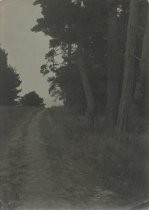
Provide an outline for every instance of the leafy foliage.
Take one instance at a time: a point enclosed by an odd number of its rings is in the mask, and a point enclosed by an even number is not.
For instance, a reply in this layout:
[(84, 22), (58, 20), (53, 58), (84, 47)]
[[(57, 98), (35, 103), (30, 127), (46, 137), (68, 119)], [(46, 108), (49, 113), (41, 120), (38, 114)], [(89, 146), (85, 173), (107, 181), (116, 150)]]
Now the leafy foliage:
[(44, 106), (44, 102), (43, 98), (41, 98), (35, 91), (31, 91), (33, 92), (30, 92), (24, 95), (20, 100), (20, 101), (22, 105), (31, 106), (42, 107)]
[[(41, 68), (41, 73), (44, 75), (48, 75), (49, 89), (49, 93), (64, 101), (64, 103), (70, 106), (79, 106), (81, 110), (85, 110), (87, 106), (87, 102), (82, 80), (79, 72), (77, 55), (80, 41), (82, 45), (83, 57), (84, 68), (88, 78), (95, 104), (96, 113), (102, 106), (108, 114), (108, 106), (107, 105), (109, 97), (111, 97), (111, 93), (107, 94), (110, 86), (109, 84), (108, 75), (112, 76), (111, 82), (113, 87), (117, 86), (118, 93), (113, 92), (117, 97), (116, 108), (114, 122), (116, 125), (119, 103), (121, 97), (122, 85), (124, 77), (123, 71), (125, 64), (125, 52), (128, 20), (130, 12), (129, 7), (130, 0), (106, 0), (108, 1), (95, 0), (35, 0), (34, 5), (40, 5), (41, 9), (42, 17), (37, 20), (37, 24), (32, 29), (32, 31), (37, 32), (41, 31), (50, 37), (49, 50), (45, 55), (46, 63)], [(146, 23), (147, 1), (143, 0), (144, 1), (139, 1), (138, 28), (136, 28), (137, 32), (137, 43), (135, 55), (132, 55), (135, 65), (134, 91), (136, 88), (136, 93), (132, 101), (137, 104), (141, 104), (144, 88), (142, 84), (140, 69), (139, 67), (142, 49), (142, 42)], [(115, 62), (109, 59), (110, 55), (109, 36), (109, 17), (112, 13), (113, 7), (116, 12), (115, 21), (113, 24), (118, 24), (113, 29), (114, 31), (116, 27), (118, 32), (115, 41), (118, 46), (116, 50), (117, 52), (115, 58), (120, 63), (115, 67), (117, 71), (114, 71), (113, 65)], [(113, 80), (116, 78), (114, 72), (118, 73), (117, 81)], [(111, 108), (109, 113), (115, 108)], [(140, 81), (141, 84), (135, 84)], [(112, 69), (111, 72), (107, 70)]]
[(17, 74), (14, 68), (10, 66), (8, 66), (7, 59), (7, 55), (5, 51), (6, 50), (0, 49), (0, 104), (3, 105), (7, 105), (14, 104), (16, 103), (16, 99), (18, 99), (18, 93), (22, 90), (18, 89), (21, 83), (20, 79), (19, 74)]
[[(85, 61), (87, 68), (87, 72), (91, 85), (93, 89), (93, 93), (97, 101), (96, 106), (100, 104), (105, 105), (106, 91), (106, 67), (105, 63), (106, 55), (106, 40), (105, 35), (106, 27), (106, 3), (99, 1), (84, 1), (84, 7), (80, 9), (79, 4), (76, 2), (68, 0), (47, 0), (43, 1), (37, 0), (34, 5), (38, 4), (41, 6), (42, 12), (43, 17), (37, 20), (37, 24), (32, 30), (36, 32), (41, 31), (53, 38), (51, 39), (49, 46), (49, 51), (45, 56), (47, 63), (41, 67), (41, 73), (44, 75), (49, 74), (51, 71), (55, 75), (50, 76), (48, 80), (50, 84), (49, 93), (58, 97), (63, 100), (65, 104), (72, 106), (80, 106), (81, 109), (85, 109), (85, 98), (77, 63), (77, 49), (78, 39), (77, 35), (79, 30), (83, 41), (83, 45), (85, 52), (86, 56)], [(62, 60), (61, 64), (59, 64), (58, 60)], [(69, 46), (71, 46), (70, 53), (69, 50)]]

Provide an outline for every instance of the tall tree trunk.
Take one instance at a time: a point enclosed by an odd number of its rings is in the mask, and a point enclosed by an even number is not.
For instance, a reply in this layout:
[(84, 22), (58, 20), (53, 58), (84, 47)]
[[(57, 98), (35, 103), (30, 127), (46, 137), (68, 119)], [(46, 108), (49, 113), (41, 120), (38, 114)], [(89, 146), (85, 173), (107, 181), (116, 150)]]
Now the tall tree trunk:
[(85, 37), (84, 31), (82, 31), (83, 26), (82, 28), (81, 18), (82, 2), (83, 2), (82, 0), (78, 0), (78, 4), (80, 9), (80, 11), (78, 15), (77, 31), (78, 53), (77, 58), (78, 62), (78, 67), (79, 69), (82, 82), (85, 95), (86, 99), (86, 116), (88, 124), (92, 129), (94, 122), (94, 116), (95, 106), (94, 99), (92, 91), (88, 77), (87, 72), (87, 68), (85, 63), (86, 55), (83, 43), (84, 35)]
[(145, 114), (146, 118), (149, 119), (149, 3), (147, 3), (148, 5), (148, 10), (147, 21), (146, 28), (143, 41), (142, 53), (140, 66), (142, 75), (143, 75), (144, 90), (144, 94), (145, 108), (144, 106)]
[[(118, 53), (119, 49), (118, 40), (118, 30), (117, 13), (117, 9), (116, 5), (111, 6), (109, 5), (110, 6), (108, 18), (108, 62), (107, 81), (107, 106), (106, 104), (107, 123), (108, 127), (112, 128), (116, 123), (118, 106), (119, 100), (119, 87), (120, 73), (121, 73), (120, 69), (120, 65)], [(109, 0), (106, 2), (109, 3)]]
[(135, 59), (136, 45), (137, 27), (138, 17), (139, 5), (139, 1), (137, 0), (131, 0), (130, 4), (129, 13), (129, 17), (127, 31), (127, 36), (125, 54), (125, 60), (124, 73), (123, 80), (122, 93), (119, 108), (118, 118), (117, 123), (117, 127), (119, 131), (125, 131), (127, 126), (128, 117), (130, 109), (132, 102), (134, 90), (135, 72)]
[(95, 107), (94, 102), (94, 98), (92, 92), (92, 91), (87, 74), (86, 68), (84, 60), (84, 50), (82, 45), (82, 41), (80, 39), (78, 42), (78, 65), (79, 69), (82, 82), (85, 95), (86, 99), (86, 116), (90, 127), (94, 126), (93, 125), (94, 119), (94, 111)]

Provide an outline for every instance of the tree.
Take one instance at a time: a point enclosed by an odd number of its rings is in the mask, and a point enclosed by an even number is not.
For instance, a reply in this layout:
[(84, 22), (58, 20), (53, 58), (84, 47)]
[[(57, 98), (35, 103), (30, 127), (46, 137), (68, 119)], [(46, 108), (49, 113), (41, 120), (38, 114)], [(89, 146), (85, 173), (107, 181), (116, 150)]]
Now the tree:
[[(94, 85), (89, 76), (96, 72), (96, 77), (98, 72), (99, 78), (101, 74), (100, 71), (102, 69), (104, 57), (104, 48), (105, 40), (103, 27), (99, 27), (100, 25), (104, 25), (104, 18), (102, 18), (105, 14), (105, 10), (103, 6), (104, 3), (100, 1), (92, 1), (88, 0), (84, 1), (58, 0), (44, 1), (36, 0), (34, 4), (40, 4), (42, 9), (42, 13), (43, 17), (37, 20), (37, 25), (33, 29), (34, 32), (42, 31), (53, 38), (58, 40), (59, 44), (58, 45), (61, 49), (67, 46), (67, 57), (68, 63), (65, 58), (62, 66), (69, 69), (71, 71), (72, 65), (73, 67), (71, 60), (78, 65), (75, 65), (76, 71), (80, 71), (79, 82), (81, 77), (80, 91), (83, 88), (86, 104), (86, 114), (89, 119), (93, 119), (96, 101), (95, 100), (95, 95), (98, 91), (93, 89)], [(60, 76), (59, 67), (54, 64), (47, 68), (47, 65), (42, 66), (42, 72), (45, 74), (51, 71), (55, 74)], [(48, 62), (52, 60), (53, 62), (53, 54), (56, 58), (56, 54), (53, 50), (49, 52)], [(102, 82), (103, 77), (96, 86), (101, 87), (100, 82), (104, 83), (106, 79)], [(52, 78), (52, 82), (56, 81), (56, 79)], [(57, 93), (63, 93), (58, 90)], [(63, 94), (63, 96), (67, 96), (67, 94)], [(75, 89), (78, 89), (77, 85)], [(71, 90), (71, 86), (70, 88), (67, 90)], [(98, 98), (98, 100), (103, 100)], [(55, 72), (58, 71), (58, 74)]]
[(85, 95), (86, 99), (86, 115), (89, 125), (92, 126), (94, 121), (95, 107), (94, 97), (92, 91), (88, 77), (87, 72), (87, 67), (85, 64), (85, 58), (86, 60), (88, 55), (85, 53), (84, 38), (84, 31), (82, 31), (83, 25), (81, 20), (82, 18), (82, 13), (84, 13), (80, 11), (83, 9), (84, 10), (81, 5), (82, 5), (82, 1), (80, 0), (76, 3), (78, 3), (79, 11), (77, 23), (77, 42), (78, 46), (77, 51), (77, 55), (78, 67), (79, 69), (82, 82)]
[(44, 102), (43, 98), (41, 98), (35, 91), (31, 91), (33, 92), (30, 92), (26, 94), (20, 99), (20, 103), (25, 106), (25, 105), (28, 106), (43, 107), (44, 107)]
[(120, 67), (119, 47), (118, 27), (118, 14), (117, 9), (118, 11), (118, 6), (117, 2), (107, 0), (108, 10), (108, 53), (107, 72), (107, 99), (106, 112), (107, 124), (109, 128), (112, 128), (116, 123), (118, 106), (119, 102), (119, 83), (121, 74)]
[(8, 105), (15, 104), (17, 99), (19, 98), (18, 95), (19, 94), (21, 90), (20, 91), (19, 87), (21, 83), (21, 81), (19, 75), (20, 74), (17, 74), (14, 68), (10, 66), (8, 66), (7, 59), (7, 54), (4, 50), (0, 48), (0, 104), (3, 105)]
[(125, 54), (125, 59), (124, 70), (123, 81), (121, 98), (119, 108), (117, 124), (117, 127), (119, 131), (125, 131), (127, 126), (129, 112), (132, 104), (134, 91), (135, 77), (135, 56), (137, 43), (137, 27), (138, 19), (139, 5), (139, 1), (137, 0), (131, 0), (130, 5), (129, 13), (129, 17), (127, 31), (127, 36)]
[[(68, 64), (70, 69), (71, 60), (70, 62), (71, 56), (71, 43), (75, 42), (78, 46), (77, 53), (78, 60), (77, 58), (78, 68), (79, 70), (86, 99), (86, 113), (87, 117), (89, 120), (93, 119), (94, 105), (94, 101), (92, 91), (89, 82), (86, 70), (84, 58), (85, 57), (84, 52), (83, 46), (82, 27), (83, 26), (81, 21), (82, 15), (81, 17), (82, 13), (81, 1), (78, 1), (77, 4), (72, 3), (71, 1), (67, 1), (63, 0), (64, 1), (54, 1), (42, 3), (39, 1), (34, 2), (38, 4), (41, 4), (43, 9), (42, 12), (43, 13), (45, 18), (39, 21), (37, 26), (32, 29), (36, 32), (39, 28), (43, 29), (43, 27), (41, 27), (42, 22), (46, 20), (46, 28), (50, 29), (49, 30), (48, 32), (51, 36), (56, 37), (58, 37), (61, 43), (64, 42), (69, 45), (68, 46), (68, 53), (69, 59), (68, 57), (69, 62)], [(54, 16), (57, 18), (52, 18), (52, 22), (49, 16), (51, 15), (50, 12), (45, 9), (44, 4), (49, 5), (49, 9), (53, 8), (52, 15), (54, 10), (55, 12)], [(56, 26), (54, 30), (52, 27), (52, 24)], [(76, 35), (73, 35), (72, 31), (74, 31)], [(47, 29), (46, 31), (44, 30), (45, 33), (47, 33)], [(60, 7), (60, 12), (59, 9), (59, 5)], [(63, 8), (63, 13), (62, 11)], [(71, 9), (71, 14), (70, 12)]]
[(141, 59), (140, 66), (142, 77), (144, 85), (142, 84), (144, 87), (144, 104), (143, 106), (145, 111), (144, 112), (146, 118), (149, 119), (149, 4), (147, 1), (147, 18), (144, 36), (143, 43)]

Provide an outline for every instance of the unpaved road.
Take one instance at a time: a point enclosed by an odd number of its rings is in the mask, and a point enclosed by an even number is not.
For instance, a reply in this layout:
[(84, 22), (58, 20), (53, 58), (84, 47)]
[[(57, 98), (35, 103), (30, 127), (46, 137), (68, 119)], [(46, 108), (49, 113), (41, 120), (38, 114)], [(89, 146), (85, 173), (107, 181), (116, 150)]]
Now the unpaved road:
[[(71, 142), (72, 136), (71, 130), (58, 121), (51, 115), (49, 111), (45, 109), (46, 110), (39, 110), (35, 111), (22, 122), (17, 129), (14, 136), (10, 140), (6, 151), (0, 163), (0, 198), (8, 205), (9, 202), (10, 209), (104, 209), (99, 207), (98, 197), (96, 194), (96, 189), (94, 181), (97, 177), (93, 171), (93, 164), (86, 158), (82, 158), (81, 146), (78, 146), (78, 142), (74, 144)], [(111, 200), (114, 195), (107, 191), (100, 192), (101, 197), (99, 199), (104, 199), (106, 202)], [(94, 208), (90, 208), (91, 204)], [(78, 147), (80, 147), (78, 152)], [(98, 206), (98, 208), (94, 207)]]

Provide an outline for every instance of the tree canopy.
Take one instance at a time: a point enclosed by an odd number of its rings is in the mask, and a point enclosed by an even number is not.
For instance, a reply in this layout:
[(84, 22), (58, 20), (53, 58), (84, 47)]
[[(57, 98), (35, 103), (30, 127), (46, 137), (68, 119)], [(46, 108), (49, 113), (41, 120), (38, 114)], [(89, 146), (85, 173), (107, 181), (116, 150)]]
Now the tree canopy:
[[(43, 31), (47, 35), (51, 36), (52, 38), (49, 43), (49, 51), (46, 55), (46, 65), (42, 65), (41, 71), (43, 74), (47, 74), (52, 71), (55, 75), (49, 78), (50, 86), (49, 92), (58, 95), (60, 99), (62, 99), (68, 104), (77, 104), (85, 108), (86, 100), (81, 80), (77, 62), (77, 46), (79, 41), (77, 36), (78, 30), (83, 38), (83, 46), (87, 53), (88, 59), (85, 57), (85, 61), (88, 67), (87, 69), (87, 73), (89, 76), (90, 83), (93, 89), (93, 93), (97, 101), (97, 105), (100, 100), (102, 105), (105, 104), (105, 72), (106, 42), (105, 33), (106, 27), (104, 27), (106, 23), (106, 19), (101, 17), (106, 17), (106, 9), (105, 4), (101, 1), (98, 2), (94, 1), (90, 4), (90, 2), (86, 0), (86, 8), (80, 10), (79, 4), (76, 2), (61, 0), (63, 1), (35, 1), (35, 5), (39, 3), (42, 9), (42, 13), (43, 17), (37, 20), (37, 24), (32, 30), (36, 32)], [(57, 58), (59, 53), (61, 53), (63, 58), (61, 65), (58, 65)], [(79, 12), (81, 14), (78, 16)], [(99, 25), (102, 27), (97, 27)], [(73, 90), (75, 93), (74, 95)]]
[(14, 68), (8, 65), (7, 58), (7, 54), (4, 50), (0, 48), (0, 104), (3, 105), (8, 105), (15, 104), (17, 99), (19, 98), (18, 94), (20, 93), (21, 89), (19, 88), (21, 83), (21, 81), (19, 75)]
[[(36, 0), (34, 5), (40, 5), (41, 9), (42, 17), (37, 19), (37, 23), (31, 30), (37, 32), (41, 31), (50, 37), (49, 46), (49, 52), (45, 55), (46, 63), (41, 68), (42, 75), (49, 75), (48, 81), (50, 86), (49, 93), (58, 97), (64, 101), (64, 103), (70, 106), (79, 106), (81, 110), (93, 117), (97, 111), (105, 111), (108, 125), (114, 126), (121, 123), (125, 126), (117, 126), (121, 129), (125, 128), (128, 121), (130, 109), (132, 108), (132, 104), (136, 104), (135, 91), (138, 86), (141, 75), (140, 63), (142, 51), (142, 46), (145, 29), (147, 12), (146, 7), (148, 3), (147, 0), (141, 1), (137, 0), (138, 9), (135, 9), (135, 5), (131, 4), (133, 0), (108, 0), (104, 1), (98, 0)], [(129, 91), (125, 92), (124, 82), (126, 84), (130, 80)], [(126, 112), (124, 117), (121, 111), (122, 109)], [(131, 65), (125, 65), (130, 62), (134, 63)], [(131, 16), (134, 21), (131, 25)], [(131, 50), (131, 54), (126, 52)], [(127, 76), (125, 72), (130, 72)], [(132, 12), (136, 10), (138, 13)], [(121, 107), (124, 105), (125, 100), (125, 107)], [(128, 56), (126, 60), (126, 55)]]
[(44, 102), (43, 98), (41, 98), (35, 91), (31, 91), (33, 92), (30, 92), (26, 94), (22, 97), (21, 96), (20, 102), (22, 105), (27, 106), (43, 107), (44, 107)]

